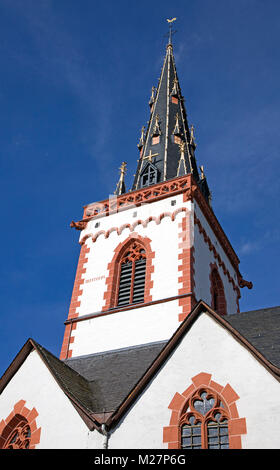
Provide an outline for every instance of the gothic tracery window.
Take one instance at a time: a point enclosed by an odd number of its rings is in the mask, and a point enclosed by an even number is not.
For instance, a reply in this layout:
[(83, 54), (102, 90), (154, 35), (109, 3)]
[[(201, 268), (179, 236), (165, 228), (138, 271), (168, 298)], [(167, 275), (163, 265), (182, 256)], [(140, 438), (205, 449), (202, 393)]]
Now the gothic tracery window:
[(180, 420), (181, 449), (224, 449), (229, 448), (228, 425), (228, 413), (220, 397), (214, 391), (204, 388), (195, 392), (189, 400)]
[(10, 431), (6, 438), (2, 448), (5, 449), (27, 449), (30, 447), (31, 435), (31, 430), (28, 421), (24, 417), (20, 415), (16, 415), (9, 424)]
[(119, 277), (119, 282), (117, 306), (121, 306), (144, 301), (145, 282), (146, 270), (146, 254), (145, 250), (141, 244), (134, 241), (125, 251), (120, 261), (119, 270), (120, 268)]

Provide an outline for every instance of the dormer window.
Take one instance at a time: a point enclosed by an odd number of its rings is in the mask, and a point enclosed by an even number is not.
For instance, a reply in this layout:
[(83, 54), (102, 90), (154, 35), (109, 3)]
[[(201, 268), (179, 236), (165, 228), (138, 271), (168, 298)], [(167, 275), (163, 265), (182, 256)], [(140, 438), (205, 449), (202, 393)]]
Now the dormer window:
[(158, 179), (158, 171), (156, 167), (152, 164), (150, 163), (146, 165), (142, 173), (141, 174), (141, 187), (144, 187), (152, 185), (156, 183)]

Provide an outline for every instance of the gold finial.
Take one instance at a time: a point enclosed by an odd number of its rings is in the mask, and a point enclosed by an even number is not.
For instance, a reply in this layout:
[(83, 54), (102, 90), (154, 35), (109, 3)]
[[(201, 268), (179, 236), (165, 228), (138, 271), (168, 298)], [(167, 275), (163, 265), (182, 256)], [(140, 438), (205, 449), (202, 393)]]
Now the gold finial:
[(173, 87), (171, 93), (171, 95), (176, 96), (178, 95), (178, 81), (177, 77), (175, 77), (173, 83)]
[(179, 135), (181, 134), (180, 130), (179, 119), (179, 115), (180, 114), (176, 113), (176, 119), (175, 126), (173, 132), (174, 135)]
[(145, 126), (143, 126), (141, 130), (141, 134), (138, 146), (139, 150), (140, 149), (143, 147), (144, 143), (144, 138)]
[[(186, 147), (186, 143), (183, 141), (182, 141), (178, 144), (180, 151), (180, 158), (178, 164), (177, 172), (177, 176), (179, 176), (187, 173), (186, 166), (185, 157)], [(183, 170), (183, 174), (182, 172)]]
[(183, 141), (182, 141), (177, 145), (179, 145), (181, 156), (181, 157), (185, 154), (186, 148), (186, 143)]
[(194, 134), (194, 127), (195, 126), (191, 125), (191, 129), (190, 144), (193, 145), (195, 148), (196, 146)]
[(161, 135), (161, 132), (159, 124), (159, 116), (158, 113), (155, 117), (155, 122), (153, 130), (153, 136)]
[(122, 162), (120, 169), (119, 167), (120, 172), (120, 176), (119, 181), (118, 183), (115, 191), (114, 194), (118, 196), (125, 192), (125, 189), (124, 176), (126, 173), (126, 168), (127, 164), (126, 162)]
[(127, 162), (122, 162), (121, 167), (119, 169), (121, 173), (121, 177), (125, 175), (127, 170), (126, 171)]
[(205, 179), (204, 166), (200, 166), (201, 173), (200, 176), (201, 179)]

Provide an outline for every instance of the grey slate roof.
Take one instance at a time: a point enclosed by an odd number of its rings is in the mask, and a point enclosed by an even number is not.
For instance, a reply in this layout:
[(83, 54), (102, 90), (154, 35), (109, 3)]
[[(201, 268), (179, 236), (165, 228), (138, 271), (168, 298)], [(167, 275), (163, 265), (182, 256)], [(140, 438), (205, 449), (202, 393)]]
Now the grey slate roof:
[[(87, 402), (93, 413), (110, 412), (116, 410), (121, 403), (128, 395), (164, 347), (167, 342), (155, 343), (128, 348), (72, 358), (64, 361), (70, 368), (86, 379), (89, 389), (85, 387), (80, 378), (76, 378), (70, 385), (86, 404)], [(223, 318), (254, 346), (263, 356), (275, 366), (280, 368), (280, 305), (279, 307), (269, 308), (229, 315)], [(86, 399), (86, 391), (90, 389), (91, 401)], [(65, 383), (69, 379), (64, 379)]]
[(280, 368), (280, 305), (272, 308), (268, 308), (245, 312), (226, 316), (225, 320), (252, 344), (263, 356), (275, 366)]
[(70, 367), (81, 375), (87, 380), (93, 396), (92, 412), (98, 413), (114, 411), (127, 396), (166, 344), (166, 342), (155, 343), (138, 346), (73, 358), (63, 361)]
[[(135, 387), (140, 383), (142, 378), (146, 380), (148, 370), (153, 363), (156, 367), (162, 364), (161, 360), (156, 360), (162, 351), (164, 356), (168, 357), (168, 351), (171, 343), (176, 345), (176, 331), (170, 341), (164, 341), (84, 356), (76, 357), (63, 361), (59, 359), (33, 340), (29, 340), (0, 380), (0, 393), (18, 368), (21, 360), (23, 360), (34, 346), (58, 383), (74, 404), (83, 409), (88, 417), (95, 419), (94, 416), (99, 414), (117, 412), (123, 402), (129, 400)], [(280, 306), (269, 308), (235, 314), (222, 317), (224, 325), (228, 324), (232, 327), (256, 349), (276, 370), (276, 375), (280, 377)], [(206, 311), (208, 306), (201, 305), (200, 311)], [(181, 330), (185, 322), (179, 326), (177, 331)]]

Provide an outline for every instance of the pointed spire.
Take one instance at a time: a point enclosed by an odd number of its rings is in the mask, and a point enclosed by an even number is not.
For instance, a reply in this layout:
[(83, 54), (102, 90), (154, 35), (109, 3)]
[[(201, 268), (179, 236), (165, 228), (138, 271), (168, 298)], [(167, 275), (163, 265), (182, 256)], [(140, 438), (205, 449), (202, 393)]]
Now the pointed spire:
[[(196, 144), (194, 134), (194, 127), (189, 127), (185, 105), (185, 101), (182, 95), (176, 68), (173, 52), (172, 37), (175, 33), (172, 26), (176, 18), (168, 20), (170, 30), (169, 33), (169, 41), (167, 46), (163, 65), (157, 88), (152, 88), (152, 95), (149, 103), (151, 110), (145, 136), (143, 132), (138, 145), (140, 150), (140, 156), (133, 183), (132, 190), (139, 189), (148, 185), (145, 176), (147, 169), (147, 164), (153, 165), (153, 169), (156, 173), (156, 177), (150, 180), (149, 184), (153, 184), (171, 179), (184, 174), (192, 173), (195, 180), (199, 183), (200, 179), (195, 156)], [(184, 152), (180, 149), (180, 156), (178, 159), (178, 145), (184, 144)], [(153, 156), (153, 161), (149, 161), (149, 156)]]
[(122, 162), (122, 164), (120, 168), (120, 177), (115, 191), (114, 194), (118, 196), (119, 195), (123, 194), (126, 192), (126, 188), (124, 180), (124, 176), (126, 173), (126, 168), (127, 164), (126, 162)]

